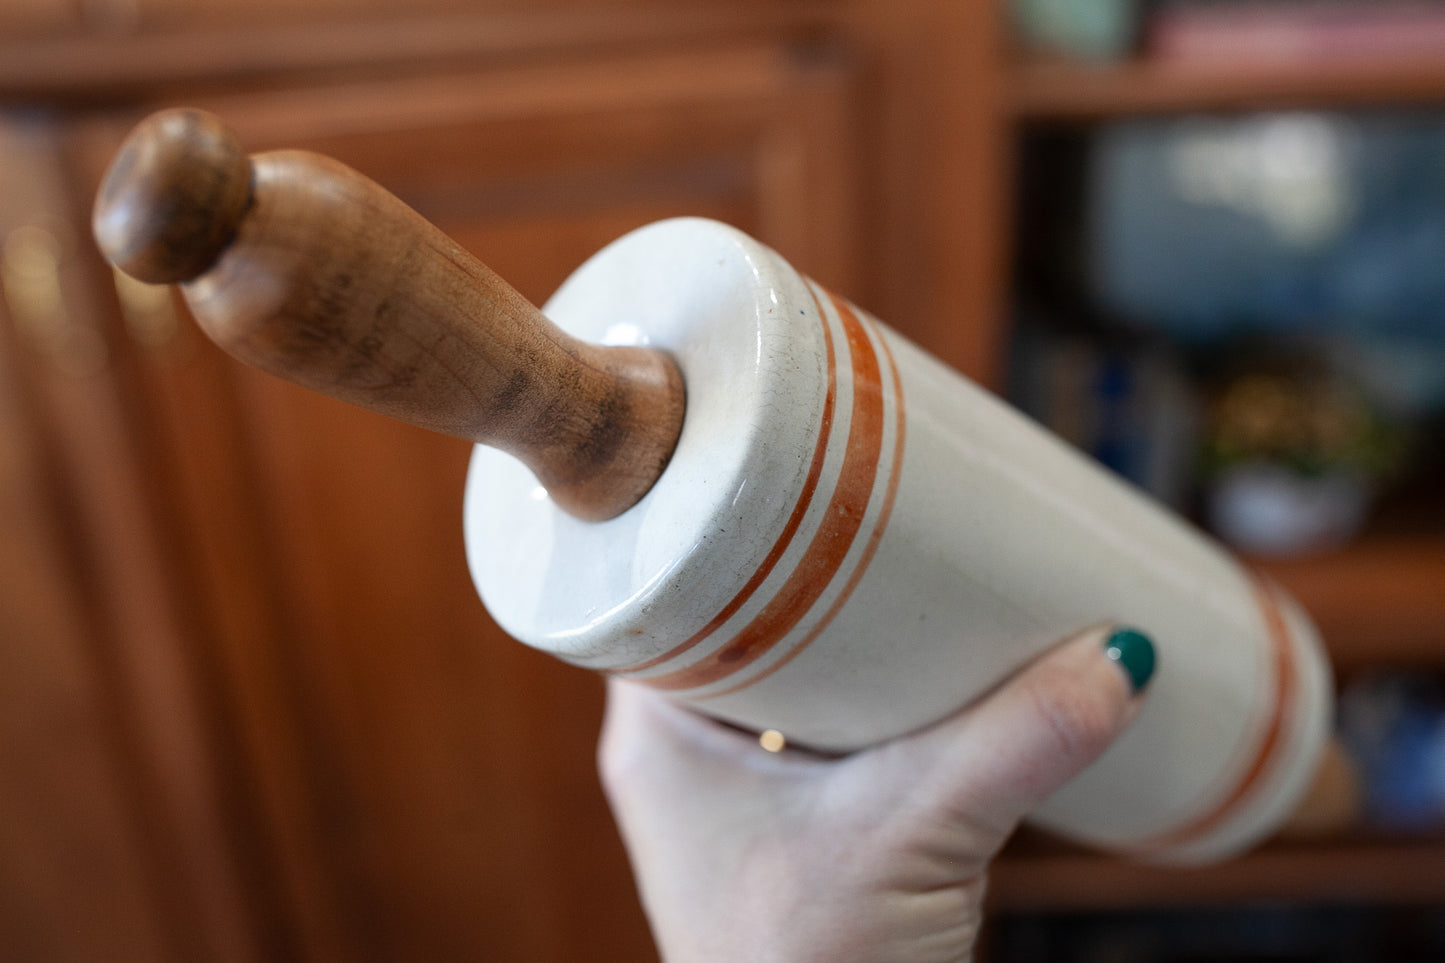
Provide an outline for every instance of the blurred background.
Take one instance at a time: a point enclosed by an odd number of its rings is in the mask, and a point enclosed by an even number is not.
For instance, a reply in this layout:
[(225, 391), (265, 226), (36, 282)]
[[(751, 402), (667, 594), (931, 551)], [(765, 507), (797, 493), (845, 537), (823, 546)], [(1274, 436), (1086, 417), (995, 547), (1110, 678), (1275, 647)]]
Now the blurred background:
[(465, 572), (459, 518), (468, 446), (351, 409), (230, 363), (198, 335), (169, 291), (126, 282), (103, 265), (89, 240), (89, 206), (107, 159), (133, 122), (160, 106), (193, 105), (219, 112), (252, 150), (300, 146), (336, 156), (389, 187), (539, 303), (589, 253), (635, 225), (683, 213), (733, 222), (1221, 538), (1298, 596), (1317, 618), (1337, 670), (1347, 771), (1339, 811), (1224, 866), (1186, 871), (1130, 866), (1026, 831), (997, 863), (982, 960), (1421, 960), (1445, 958), (1445, 3), (1368, 0), (407, 0), (7, 0), (0, 14), (0, 958), (18, 960), (655, 959), (593, 767), (602, 683), (506, 640), (482, 611)]

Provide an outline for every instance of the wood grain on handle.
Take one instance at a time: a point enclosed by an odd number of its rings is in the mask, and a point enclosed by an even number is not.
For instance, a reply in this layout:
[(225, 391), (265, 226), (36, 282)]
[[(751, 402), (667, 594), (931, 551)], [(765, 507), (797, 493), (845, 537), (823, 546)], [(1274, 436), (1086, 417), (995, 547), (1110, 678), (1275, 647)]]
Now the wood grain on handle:
[(586, 520), (610, 519), (637, 502), (663, 472), (681, 428), (685, 396), (681, 375), (669, 355), (649, 348), (588, 345), (565, 334), (498, 276), (383, 188), (335, 160), (296, 150), (246, 156), (217, 118), (195, 110), (174, 110), (151, 116), (132, 133), (113, 162), (96, 203), (94, 229), (103, 253), (121, 270), (152, 283), (179, 283), (195, 317), (212, 340), (239, 359), (312, 389), (417, 425), (502, 449), (524, 461), (561, 509)]

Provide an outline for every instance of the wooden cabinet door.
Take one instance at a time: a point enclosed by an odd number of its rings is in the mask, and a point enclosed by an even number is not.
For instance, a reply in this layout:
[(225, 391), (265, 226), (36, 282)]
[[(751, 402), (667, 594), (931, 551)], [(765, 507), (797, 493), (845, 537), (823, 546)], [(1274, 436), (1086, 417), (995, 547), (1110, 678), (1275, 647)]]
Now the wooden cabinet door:
[[(232, 851), (266, 955), (320, 959), (638, 960), (653, 954), (621, 847), (597, 784), (593, 757), (603, 695), (601, 679), (553, 661), (501, 635), (476, 598), (463, 559), (460, 501), (469, 447), (302, 391), (226, 360), (175, 315), (171, 299), (123, 284), (116, 303), (134, 373), (134, 402), (150, 430), (150, 462), (183, 606), (192, 620), (194, 657), (208, 704), (222, 719), (216, 758), (239, 793), (228, 801)], [(632, 227), (669, 215), (706, 215), (730, 222), (771, 243), (819, 280), (849, 294), (856, 232), (852, 84), (846, 67), (825, 57), (760, 44), (656, 56), (191, 100), (224, 116), (252, 151), (283, 146), (325, 151), (380, 181), (539, 303), (589, 253)], [(77, 121), (70, 147), (80, 190), (88, 192), (135, 111)]]
[(233, 796), (213, 748), (218, 729), (192, 656), (197, 649), (170, 572), (173, 559), (153, 508), (161, 493), (146, 463), (146, 433), (133, 417), (127, 368), (109, 313), (100, 303), (83, 215), (66, 182), (64, 125), (51, 115), (0, 114), (0, 496), (0, 957), (18, 961), (256, 959), (247, 889), (237, 872), (226, 800)]

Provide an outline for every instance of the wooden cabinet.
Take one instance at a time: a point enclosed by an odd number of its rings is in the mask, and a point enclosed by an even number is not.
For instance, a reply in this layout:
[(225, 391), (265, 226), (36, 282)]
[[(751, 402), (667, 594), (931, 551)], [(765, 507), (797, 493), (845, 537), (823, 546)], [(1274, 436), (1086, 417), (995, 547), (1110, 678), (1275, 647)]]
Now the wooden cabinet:
[[(73, 550), (70, 492), (55, 484), (57, 467), (28, 397), (21, 391), (12, 329), (0, 329), (0, 530), (5, 534), (0, 556), (0, 867), (0, 939), (9, 954), (21, 959), (99, 959), (121, 946), (134, 958), (163, 958), (169, 947), (150, 886), (151, 838), (137, 811), (137, 786), (128, 770), (132, 747), (130, 733), (119, 731), (115, 704), (108, 698), (112, 665), (101, 656), (82, 562)], [(14, 144), (4, 143), (7, 174), (15, 169)], [(36, 275), (43, 275), (46, 251), (34, 251)], [(9, 272), (13, 279), (21, 253), (11, 246)]]
[[(3, 885), (22, 896), (0, 916), (0, 941), (24, 959), (647, 959), (653, 952), (617, 835), (598, 789), (593, 757), (602, 701), (602, 681), (506, 639), (487, 617), (468, 579), (461, 541), (461, 496), (469, 446), (326, 400), (233, 363), (201, 338), (169, 294), (112, 276), (86, 241), (87, 207), (104, 166), (130, 124), (154, 108), (179, 102), (216, 110), (252, 150), (295, 146), (329, 153), (380, 181), (539, 302), (590, 253), (631, 228), (674, 214), (726, 219), (783, 250), (803, 269), (843, 291), (856, 291), (862, 216), (858, 71), (837, 46), (747, 36), (713, 43), (572, 56), (561, 61), (433, 65), (379, 81), (360, 71), (331, 79), (129, 95), (119, 104), (63, 104), (0, 123), (7, 199), (0, 228), (12, 259), (1, 361), (24, 377), (6, 385), (4, 511), (27, 522), (0, 550), (0, 564), (27, 577), (4, 584), (5, 690), (32, 694), (4, 705), (17, 739), (3, 747), (0, 814), (8, 817)], [(64, 309), (25, 289), (19, 245), (30, 243)], [(49, 842), (73, 849), (96, 867), (47, 865)]]
[(15, 521), (0, 546), (7, 577), (0, 581), (0, 632), (5, 652), (6, 715), (0, 798), (6, 837), (2, 942), (24, 958), (48, 959), (193, 957), (209, 951), (215, 959), (246, 959), (251, 935), (241, 916), (242, 891), (228, 847), (232, 832), (212, 739), (216, 720), (207, 690), (197, 684), (196, 637), (190, 635), (157, 505), (161, 493), (150, 470), (146, 428), (131, 403), (122, 342), (115, 339), (65, 170), (56, 128), (41, 117), (11, 118), (0, 130), (0, 164), (6, 179), (0, 203), (4, 397), (7, 461), (4, 512)]

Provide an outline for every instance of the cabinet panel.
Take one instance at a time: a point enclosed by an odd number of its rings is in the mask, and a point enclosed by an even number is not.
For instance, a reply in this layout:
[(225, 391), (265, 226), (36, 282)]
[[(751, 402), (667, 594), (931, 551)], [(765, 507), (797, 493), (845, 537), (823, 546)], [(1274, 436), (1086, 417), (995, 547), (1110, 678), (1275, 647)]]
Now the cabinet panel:
[[(146, 26), (199, 25), (278, 22), (293, 23), (310, 19), (355, 19), (369, 16), (405, 14), (409, 16), (463, 12), (499, 17), (543, 14), (574, 20), (600, 14), (608, 18), (690, 16), (708, 8), (721, 8), (731, 5), (713, 0), (613, 0), (604, 4), (591, 0), (412, 0), (249, 0), (245, 4), (232, 0), (101, 0), (96, 6), (125, 6), (132, 20)], [(805, 7), (810, 0), (789, 0), (776, 6)]]
[(27, 36), (52, 33), (77, 26), (81, 20), (79, 0), (8, 0), (0, 9), (0, 38)]
[(168, 950), (167, 936), (135, 807), (134, 788), (121, 764), (128, 750), (116, 731), (115, 704), (96, 661), (86, 603), (63, 530), (53, 474), (29, 406), (19, 390), (20, 347), (0, 301), (0, 532), (0, 743), (0, 942), (7, 958), (17, 961), (162, 958)]
[[(156, 482), (174, 513), (172, 531), (207, 628), (201, 643), (217, 662), (237, 753), (253, 795), (252, 843), (263, 848), (273, 925), (301, 956), (392, 959), (644, 959), (653, 953), (618, 839), (597, 784), (592, 758), (602, 702), (602, 681), (509, 641), (488, 619), (469, 582), (462, 551), (460, 501), (469, 446), (341, 405), (232, 364), (184, 324), (155, 343), (132, 340), (138, 395), (156, 432)], [(853, 267), (851, 78), (839, 64), (764, 45), (571, 67), (438, 77), (395, 84), (304, 90), (202, 101), (233, 124), (249, 148), (304, 147), (335, 155), (386, 185), (539, 302), (589, 253), (627, 230), (664, 216), (701, 214), (727, 220), (775, 244), (827, 283), (847, 282)], [(130, 113), (80, 125), (73, 144), (78, 165), (92, 184)], [(132, 317), (145, 313), (144, 294), (126, 289)]]
[(343, 75), (364, 79), (410, 76), (448, 67), (566, 61), (645, 50), (680, 50), (712, 44), (815, 38), (828, 30), (844, 7), (829, 0), (718, 2), (714, 0), (652, 0), (646, 2), (571, 0), (467, 2), (463, 0), (265, 0), (241, 3), (234, 0), (23, 0), (18, 8), (0, 10), (0, 97), (10, 100), (90, 102), (152, 97), (161, 88), (279, 85), (291, 88)]
[(0, 166), (7, 180), (0, 201), (0, 270), (5, 302), (0, 315), (0, 511), (5, 515), (0, 555), (0, 687), (4, 689), (0, 784), (4, 857), (0, 862), (2, 944), (8, 958), (53, 960), (198, 958), (236, 960), (252, 958), (254, 928), (234, 850), (207, 689), (198, 679), (183, 609), (175, 606), (169, 556), (155, 524), (146, 472), (144, 435), (127, 400), (127, 375), (96, 296), (91, 255), (65, 182), (61, 125), (42, 117), (0, 117)]

